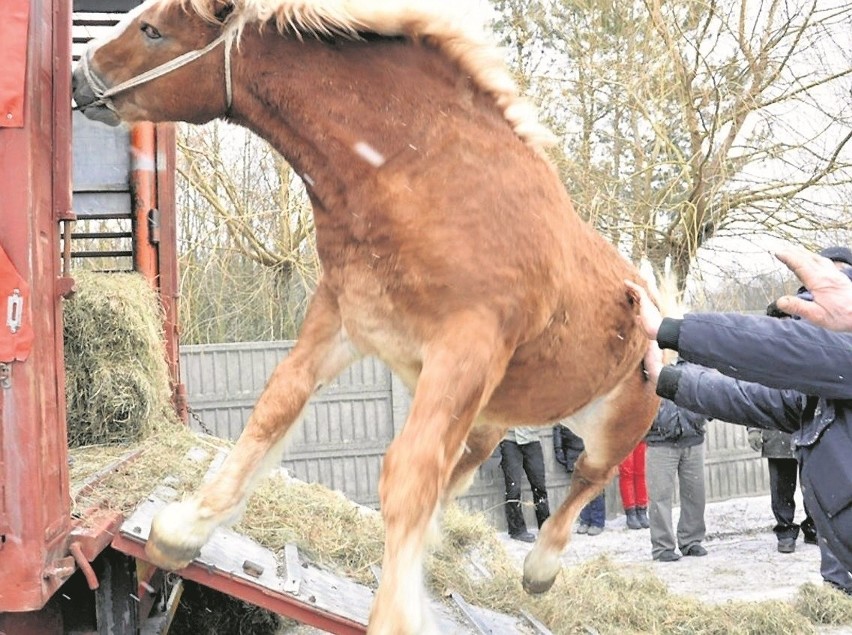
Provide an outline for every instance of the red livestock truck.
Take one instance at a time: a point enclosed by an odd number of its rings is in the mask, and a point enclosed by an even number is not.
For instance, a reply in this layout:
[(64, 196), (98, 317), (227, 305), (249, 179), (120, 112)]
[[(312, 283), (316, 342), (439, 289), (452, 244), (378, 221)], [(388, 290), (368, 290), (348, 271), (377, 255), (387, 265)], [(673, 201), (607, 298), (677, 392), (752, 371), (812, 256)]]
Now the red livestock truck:
[[(72, 517), (69, 487), (61, 302), (72, 290), (71, 258), (124, 257), (128, 267), (144, 273), (159, 287), (167, 317), (165, 327), (177, 405), (181, 403), (175, 323), (176, 275), (174, 249), (159, 246), (175, 244), (173, 214), (158, 214), (173, 207), (174, 137), (172, 127), (147, 125), (123, 132), (132, 151), (123, 152), (129, 168), (113, 178), (72, 187), (72, 154), (87, 155), (85, 130), (73, 154), (70, 85), (72, 58), (72, 5), (70, 0), (36, 0), (4, 3), (0, 32), (5, 57), (0, 76), (0, 310), (5, 317), (0, 325), (0, 631), (8, 634), (84, 632), (103, 627), (102, 632), (137, 632), (136, 610), (128, 611), (129, 602), (104, 602), (104, 594), (113, 592), (117, 583), (136, 597), (136, 560), (106, 550), (122, 518), (92, 510), (83, 517)], [(61, 587), (79, 615), (95, 610), (110, 612), (90, 621), (63, 615), (63, 604), (55, 600)], [(91, 233), (75, 231), (75, 225), (109, 217), (122, 231)], [(122, 246), (101, 254), (75, 250), (75, 241), (87, 238)], [(76, 573), (80, 572), (86, 594), (75, 591)], [(103, 158), (103, 150), (89, 143), (89, 155)], [(95, 162), (80, 162), (83, 169)]]
[[(177, 283), (174, 184), (175, 142), (173, 126), (148, 124), (114, 129), (72, 115), (70, 88), (74, 49), (83, 46), (89, 33), (108, 26), (139, 2), (132, 0), (74, 0), (23, 0), (4, 3), (0, 31), (5, 61), (0, 68), (0, 313), (0, 531), (0, 635), (51, 635), (55, 633), (106, 633), (118, 635), (163, 632), (169, 616), (172, 585), (163, 583), (164, 574), (144, 563), (144, 543), (122, 534), (123, 516), (99, 508), (73, 512), (69, 481), (61, 302), (73, 292), (73, 261), (101, 258), (144, 274), (159, 291), (164, 308), (167, 353), (178, 414), (186, 414), (185, 399), (180, 380), (176, 321)], [(298, 579), (285, 593), (260, 582), (257, 564), (238, 558), (236, 568), (197, 563), (180, 572), (181, 579), (191, 579), (228, 594), (332, 632), (362, 633), (366, 617), (356, 620), (319, 607), (320, 592), (298, 594)], [(85, 487), (98, 488), (97, 473)]]

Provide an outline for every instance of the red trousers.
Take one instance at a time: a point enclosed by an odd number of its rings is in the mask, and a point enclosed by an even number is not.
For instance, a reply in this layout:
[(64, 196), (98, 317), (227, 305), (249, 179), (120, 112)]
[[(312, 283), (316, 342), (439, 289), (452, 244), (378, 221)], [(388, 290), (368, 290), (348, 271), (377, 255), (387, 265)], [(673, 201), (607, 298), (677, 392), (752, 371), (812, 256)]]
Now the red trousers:
[(647, 507), (648, 501), (646, 482), (646, 461), (645, 456), (646, 444), (643, 440), (619, 466), (619, 486), (624, 509), (639, 507)]

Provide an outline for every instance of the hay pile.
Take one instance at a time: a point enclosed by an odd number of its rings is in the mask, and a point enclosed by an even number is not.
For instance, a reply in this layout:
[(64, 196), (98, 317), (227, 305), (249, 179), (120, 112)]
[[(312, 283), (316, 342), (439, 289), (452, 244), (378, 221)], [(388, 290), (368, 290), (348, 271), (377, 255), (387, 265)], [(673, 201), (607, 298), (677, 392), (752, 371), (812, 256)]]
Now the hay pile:
[(108, 274), (76, 272), (76, 293), (64, 303), (64, 342), (68, 435), (69, 447), (103, 444), (119, 444), (136, 441), (153, 429), (175, 419), (162, 332), (162, 313), (157, 295), (143, 277), (137, 274)]

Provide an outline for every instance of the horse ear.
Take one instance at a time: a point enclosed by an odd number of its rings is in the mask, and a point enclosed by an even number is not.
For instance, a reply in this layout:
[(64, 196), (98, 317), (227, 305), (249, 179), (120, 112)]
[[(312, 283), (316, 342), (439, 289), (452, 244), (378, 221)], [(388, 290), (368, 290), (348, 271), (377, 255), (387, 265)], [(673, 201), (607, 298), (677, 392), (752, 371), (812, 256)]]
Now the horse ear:
[(220, 0), (218, 0), (213, 4), (218, 7), (214, 14), (218, 21), (224, 23), (234, 10), (234, 3)]

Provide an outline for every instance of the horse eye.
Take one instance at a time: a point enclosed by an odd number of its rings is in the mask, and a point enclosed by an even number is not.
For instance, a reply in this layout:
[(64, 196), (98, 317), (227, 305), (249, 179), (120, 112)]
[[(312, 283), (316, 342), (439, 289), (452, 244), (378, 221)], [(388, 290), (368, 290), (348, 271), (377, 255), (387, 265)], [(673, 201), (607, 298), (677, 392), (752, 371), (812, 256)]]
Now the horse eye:
[(160, 33), (156, 28), (151, 25), (147, 23), (142, 23), (141, 27), (141, 31), (150, 39), (159, 39), (162, 37)]

